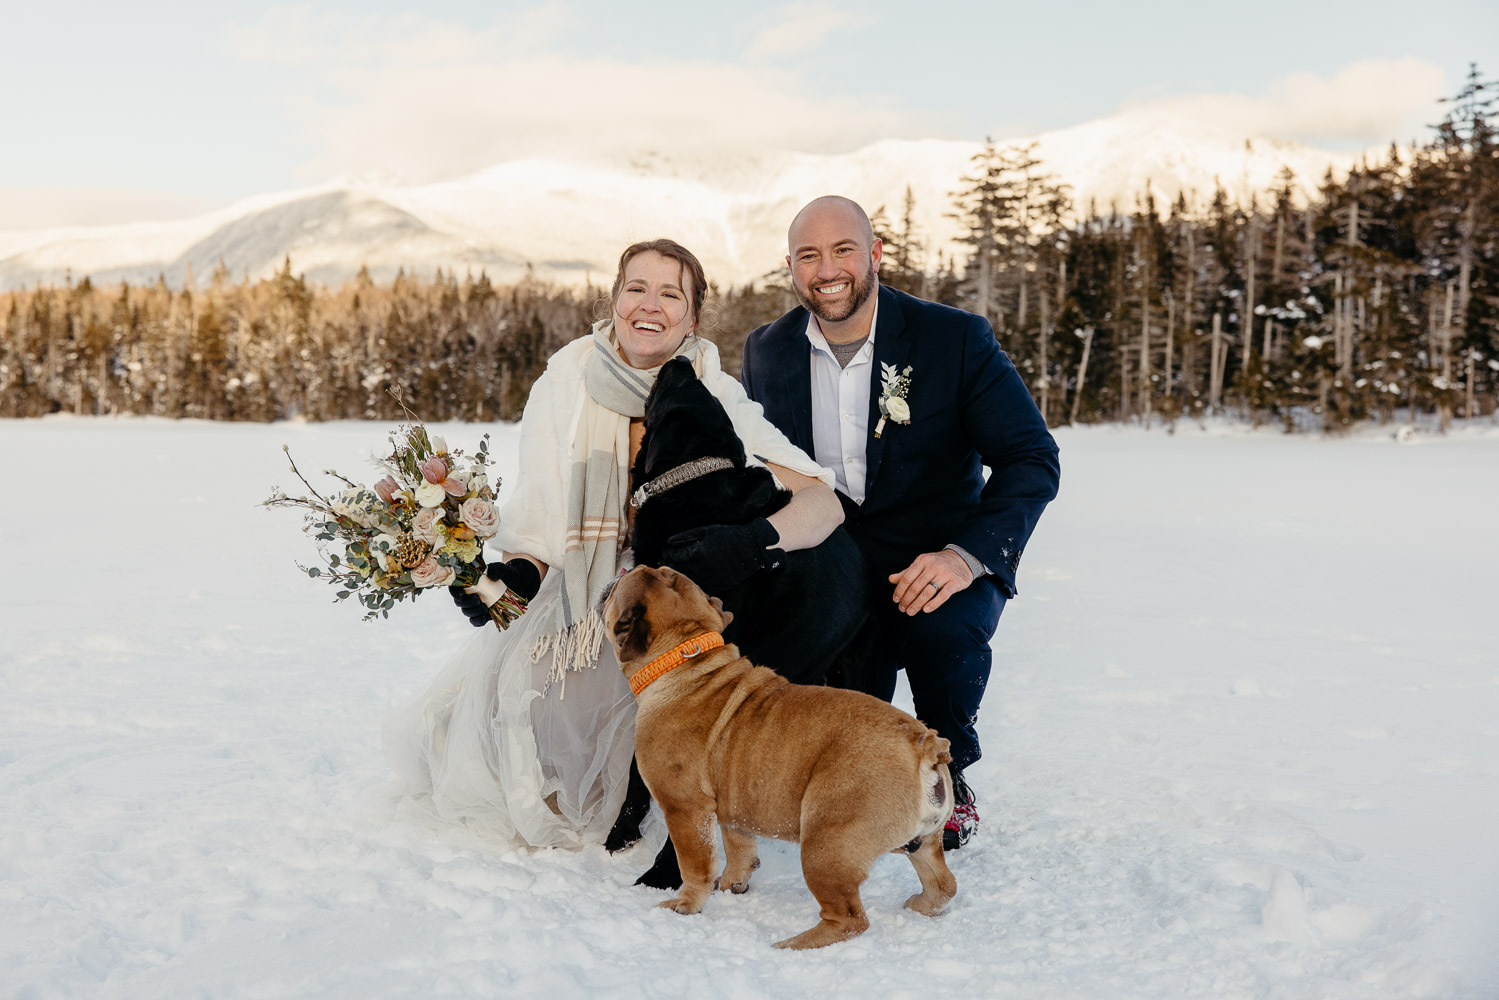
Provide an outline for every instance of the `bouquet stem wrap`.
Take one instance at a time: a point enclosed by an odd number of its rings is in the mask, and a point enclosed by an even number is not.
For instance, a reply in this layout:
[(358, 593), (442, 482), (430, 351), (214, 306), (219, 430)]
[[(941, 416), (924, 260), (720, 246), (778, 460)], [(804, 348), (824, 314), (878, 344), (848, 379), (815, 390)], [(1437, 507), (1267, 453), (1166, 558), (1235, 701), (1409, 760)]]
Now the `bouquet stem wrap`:
[(466, 590), (479, 596), (488, 609), (492, 621), (499, 630), (504, 631), (524, 612), (528, 603), (526, 599), (519, 596), (502, 583), (481, 574), (478, 580)]

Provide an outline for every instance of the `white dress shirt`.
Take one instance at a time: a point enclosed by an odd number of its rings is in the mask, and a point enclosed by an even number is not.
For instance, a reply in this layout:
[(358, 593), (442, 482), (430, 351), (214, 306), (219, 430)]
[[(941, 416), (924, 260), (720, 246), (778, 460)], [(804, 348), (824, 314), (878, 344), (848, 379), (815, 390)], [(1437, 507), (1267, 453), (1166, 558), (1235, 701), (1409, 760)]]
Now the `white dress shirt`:
[[(810, 364), (814, 461), (833, 472), (837, 488), (857, 503), (862, 504), (866, 496), (867, 473), (866, 448), (874, 345), (878, 306), (877, 299), (868, 338), (846, 367), (841, 367), (832, 352), (814, 315), (809, 315), (806, 335), (813, 349)], [(962, 547), (951, 543), (945, 546), (963, 558), (975, 580), (988, 573), (987, 567)]]
[(834, 473), (837, 488), (859, 504), (865, 499), (867, 467), (866, 452), (874, 343), (878, 307), (876, 303), (868, 339), (846, 367), (841, 367), (828, 345), (815, 316), (809, 315), (806, 335), (813, 348), (810, 365), (814, 461)]

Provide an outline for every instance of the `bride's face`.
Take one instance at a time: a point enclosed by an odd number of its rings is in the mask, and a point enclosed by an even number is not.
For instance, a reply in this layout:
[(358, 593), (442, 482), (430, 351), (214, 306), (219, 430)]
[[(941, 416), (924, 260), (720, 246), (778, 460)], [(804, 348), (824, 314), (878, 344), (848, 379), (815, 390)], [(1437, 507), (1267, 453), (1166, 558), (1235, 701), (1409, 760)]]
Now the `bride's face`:
[(691, 280), (680, 263), (653, 250), (636, 254), (625, 267), (624, 280), (613, 306), (614, 327), (626, 362), (636, 369), (653, 368), (672, 358), (696, 325), (691, 306)]

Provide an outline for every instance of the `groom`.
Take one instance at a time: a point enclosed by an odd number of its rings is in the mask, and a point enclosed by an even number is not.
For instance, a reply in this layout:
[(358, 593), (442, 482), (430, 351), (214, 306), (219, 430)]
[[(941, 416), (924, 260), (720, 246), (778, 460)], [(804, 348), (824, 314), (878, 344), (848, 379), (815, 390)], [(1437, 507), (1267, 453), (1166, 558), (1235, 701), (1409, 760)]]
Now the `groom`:
[(1014, 596), (1017, 564), (1040, 515), (1059, 487), (1058, 449), (1028, 391), (984, 318), (879, 286), (880, 245), (862, 208), (849, 199), (828, 195), (806, 205), (790, 223), (787, 261), (799, 307), (748, 335), (741, 377), (747, 392), (789, 438), (834, 473), (848, 528), (872, 573), (869, 591), (875, 612), (847, 685), (890, 701), (899, 669), (906, 670), (917, 716), (951, 742), (956, 809), (943, 836), (946, 849), (957, 849), (978, 829), (977, 809), (961, 771), (981, 757), (975, 720), (991, 667), (990, 642), (1007, 599)]

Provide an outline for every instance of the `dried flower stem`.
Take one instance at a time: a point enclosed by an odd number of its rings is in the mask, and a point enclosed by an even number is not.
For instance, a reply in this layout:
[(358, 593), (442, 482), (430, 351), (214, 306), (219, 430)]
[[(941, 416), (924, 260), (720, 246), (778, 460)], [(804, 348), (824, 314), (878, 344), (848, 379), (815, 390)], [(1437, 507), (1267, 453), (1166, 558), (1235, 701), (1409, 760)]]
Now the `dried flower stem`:
[(320, 494), (316, 490), (300, 472), (294, 460), (291, 456), (287, 445), (283, 444), (283, 451), (286, 455), (292, 470), (299, 480), (301, 480), (311, 493), (326, 505), (331, 506), (330, 502)]

